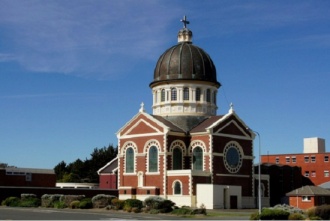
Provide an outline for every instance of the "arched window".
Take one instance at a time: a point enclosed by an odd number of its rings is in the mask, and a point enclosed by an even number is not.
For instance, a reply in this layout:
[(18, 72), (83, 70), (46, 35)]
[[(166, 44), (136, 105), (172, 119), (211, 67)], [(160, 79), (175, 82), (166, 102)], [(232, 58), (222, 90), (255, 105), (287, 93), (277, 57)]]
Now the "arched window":
[(209, 102), (211, 101), (211, 94), (210, 89), (207, 89), (206, 94), (206, 101)]
[(158, 101), (158, 94), (156, 90), (155, 92), (155, 103), (159, 102)]
[(181, 170), (182, 168), (182, 152), (181, 148), (177, 148), (179, 147), (173, 149), (173, 170)]
[(189, 100), (189, 88), (187, 87), (186, 86), (183, 90), (183, 100)]
[(162, 89), (161, 92), (161, 102), (164, 102), (165, 100), (165, 89)]
[(201, 147), (195, 147), (193, 150), (193, 169), (196, 170), (203, 170), (203, 151)]
[(151, 148), (150, 146), (149, 153), (149, 162), (148, 160), (149, 164), (148, 164), (149, 166), (149, 172), (158, 172), (158, 151), (157, 147), (153, 146)]
[(177, 99), (177, 92), (176, 88), (171, 88), (171, 99), (172, 101), (176, 101)]
[(175, 181), (173, 189), (174, 189), (174, 195), (181, 195), (181, 188), (182, 190), (181, 183), (179, 181)]
[(202, 89), (198, 88), (196, 90), (196, 101), (200, 101), (201, 94), (201, 90)]
[(134, 152), (133, 148), (128, 148), (126, 151), (126, 173), (133, 173), (134, 171)]

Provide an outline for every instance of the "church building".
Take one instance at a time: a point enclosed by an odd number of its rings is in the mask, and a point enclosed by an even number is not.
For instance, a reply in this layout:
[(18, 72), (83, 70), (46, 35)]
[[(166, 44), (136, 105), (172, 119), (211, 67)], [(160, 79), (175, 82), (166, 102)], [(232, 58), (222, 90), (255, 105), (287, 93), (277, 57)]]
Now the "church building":
[[(118, 142), (118, 155), (116, 162), (117, 183), (120, 199), (136, 198), (142, 200), (150, 196), (159, 196), (173, 201), (179, 206), (187, 206), (198, 207), (203, 204), (207, 209), (222, 208), (256, 208), (257, 192), (253, 161), (253, 140), (255, 135), (235, 112), (232, 104), (227, 114), (217, 115), (217, 94), (221, 84), (217, 80), (216, 68), (210, 56), (201, 48), (192, 43), (193, 32), (187, 28), (188, 22), (184, 16), (183, 27), (178, 33), (178, 43), (166, 50), (159, 58), (154, 70), (153, 79), (150, 85), (152, 96), (152, 114), (147, 113), (142, 103), (137, 114), (130, 120), (117, 132)], [(268, 185), (263, 185), (263, 192), (267, 193)]]

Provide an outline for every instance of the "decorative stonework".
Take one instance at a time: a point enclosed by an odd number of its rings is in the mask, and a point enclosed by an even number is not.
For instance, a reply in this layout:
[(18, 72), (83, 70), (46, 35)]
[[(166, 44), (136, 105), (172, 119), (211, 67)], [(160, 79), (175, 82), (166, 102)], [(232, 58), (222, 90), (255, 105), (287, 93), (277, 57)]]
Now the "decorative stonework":
[(241, 167), (242, 166), (243, 156), (243, 151), (241, 147), (237, 142), (233, 141), (232, 141), (228, 143), (224, 149), (223, 154), (223, 158), (226, 169), (231, 173), (237, 173)]

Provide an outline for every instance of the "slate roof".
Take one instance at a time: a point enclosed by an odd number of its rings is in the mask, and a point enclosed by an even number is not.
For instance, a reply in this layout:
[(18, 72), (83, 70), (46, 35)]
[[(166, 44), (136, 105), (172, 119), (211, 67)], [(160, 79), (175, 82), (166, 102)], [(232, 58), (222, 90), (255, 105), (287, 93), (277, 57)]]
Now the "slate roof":
[(286, 194), (286, 196), (330, 196), (330, 191), (321, 187), (315, 186), (303, 186), (303, 187), (296, 189)]
[(217, 121), (223, 117), (223, 115), (219, 115), (217, 116), (212, 116), (206, 119), (198, 125), (191, 130), (190, 133), (202, 132), (206, 132), (206, 128), (207, 128)]

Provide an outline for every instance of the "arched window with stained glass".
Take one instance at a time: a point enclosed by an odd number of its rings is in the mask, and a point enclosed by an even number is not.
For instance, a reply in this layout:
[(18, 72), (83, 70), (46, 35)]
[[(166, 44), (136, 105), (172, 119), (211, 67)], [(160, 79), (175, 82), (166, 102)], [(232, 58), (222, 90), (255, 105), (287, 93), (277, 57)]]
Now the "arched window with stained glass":
[(157, 147), (153, 146), (149, 148), (148, 157), (149, 157), (148, 162), (148, 168), (149, 172), (158, 172), (158, 151)]
[(203, 170), (203, 149), (200, 147), (198, 146), (193, 149), (193, 170)]
[(182, 152), (181, 148), (177, 147), (173, 149), (173, 170), (181, 170), (182, 168)]
[(132, 149), (131, 147), (126, 150), (126, 165), (125, 165), (126, 167), (125, 172), (128, 173), (133, 173), (134, 171), (134, 152), (133, 147)]

